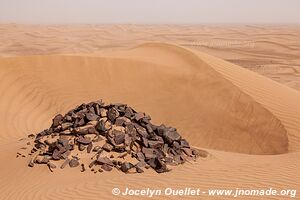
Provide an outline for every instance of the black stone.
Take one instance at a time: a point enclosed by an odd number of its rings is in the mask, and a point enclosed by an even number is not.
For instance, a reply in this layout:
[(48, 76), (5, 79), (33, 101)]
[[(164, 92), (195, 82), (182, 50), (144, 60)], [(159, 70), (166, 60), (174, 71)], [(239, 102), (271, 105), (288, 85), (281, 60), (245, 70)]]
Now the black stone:
[(134, 165), (128, 162), (124, 162), (121, 166), (120, 168), (121, 170), (122, 171), (126, 173), (127, 172), (132, 168), (134, 167)]
[(54, 127), (58, 127), (56, 126), (60, 125), (61, 121), (62, 123), (63, 117), (61, 114), (59, 114), (54, 117), (52, 126)]
[(78, 159), (74, 158), (69, 161), (69, 166), (72, 168), (79, 166), (80, 163), (79, 163)]
[(110, 108), (108, 111), (107, 116), (110, 121), (114, 122), (117, 117), (119, 116), (119, 112), (114, 108)]

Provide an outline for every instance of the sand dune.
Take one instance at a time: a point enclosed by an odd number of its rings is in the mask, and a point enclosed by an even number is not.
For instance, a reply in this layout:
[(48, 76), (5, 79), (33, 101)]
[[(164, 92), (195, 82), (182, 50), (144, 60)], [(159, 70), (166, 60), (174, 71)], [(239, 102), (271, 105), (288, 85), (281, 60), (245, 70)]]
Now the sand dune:
[(300, 47), (299, 26), (279, 25), (274, 26), (236, 25), (221, 26), (213, 25), (203, 25), (199, 26), (191, 25), (178, 26), (174, 25), (83, 25), (72, 26), (70, 25), (58, 26), (22, 25), (14, 24), (0, 24), (0, 31), (1, 37), (0, 56), (37, 55), (62, 54), (89, 54), (118, 50), (124, 50), (146, 42), (156, 42), (173, 43), (182, 46), (187, 47), (219, 57), (233, 63), (261, 74), (295, 89), (300, 90), (300, 59), (299, 61)]
[[(300, 93), (257, 74), (225, 61), (204, 53), (170, 44), (156, 43), (147, 43), (126, 51), (93, 53), (93, 56), (77, 55), (47, 55), (0, 58), (0, 128), (0, 149), (1, 153), (0, 164), (0, 195), (2, 199), (116, 199), (110, 192), (115, 187), (123, 188), (128, 187), (136, 188), (195, 187), (203, 189), (236, 188), (256, 188), (299, 189), (300, 133)], [(125, 102), (139, 110), (144, 111), (151, 115), (154, 123), (162, 122), (177, 127), (181, 134), (190, 141), (193, 146), (206, 149), (210, 154), (208, 158), (199, 159), (196, 163), (187, 163), (166, 174), (158, 174), (149, 171), (143, 174), (126, 175), (116, 171), (101, 174), (79, 173), (77, 169), (58, 170), (53, 174), (45, 167), (36, 167), (30, 170), (27, 166), (28, 158), (15, 159), (16, 151), (23, 146), (25, 141), (19, 139), (48, 127), (55, 113), (63, 113), (78, 104), (102, 98), (108, 102)], [(283, 199), (279, 195), (261, 199)], [(224, 197), (213, 197), (213, 199), (227, 199)], [(247, 199), (258, 199), (258, 197), (247, 197)], [(182, 197), (163, 197), (173, 199)], [(211, 199), (205, 195), (203, 199)], [(132, 197), (133, 200), (141, 197)]]

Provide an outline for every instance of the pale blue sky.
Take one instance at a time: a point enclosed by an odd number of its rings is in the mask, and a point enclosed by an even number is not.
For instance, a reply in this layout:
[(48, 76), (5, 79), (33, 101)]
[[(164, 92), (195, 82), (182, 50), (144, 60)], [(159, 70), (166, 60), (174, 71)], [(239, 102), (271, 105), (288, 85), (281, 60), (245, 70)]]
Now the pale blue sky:
[(56, 24), (65, 23), (156, 23), (167, 24), (165, 23), (180, 24), (193, 23), (197, 24), (206, 23), (295, 23), (300, 24), (300, 0), (0, 0), (0, 23), (52, 23)]

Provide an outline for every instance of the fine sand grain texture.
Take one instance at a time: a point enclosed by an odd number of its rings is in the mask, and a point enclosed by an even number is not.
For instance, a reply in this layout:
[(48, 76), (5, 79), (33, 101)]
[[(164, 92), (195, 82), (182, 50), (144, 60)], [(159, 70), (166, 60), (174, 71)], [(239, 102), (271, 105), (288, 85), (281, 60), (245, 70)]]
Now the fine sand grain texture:
[[(0, 59), (0, 164), (0, 199), (8, 200), (23, 199), (29, 200), (50, 199), (117, 199), (111, 193), (112, 188), (119, 187), (123, 192), (126, 187), (134, 189), (155, 189), (192, 187), (204, 190), (213, 189), (233, 189), (237, 188), (252, 189), (296, 189), (300, 192), (300, 92), (236, 65), (200, 51), (172, 44), (158, 43), (147, 43), (126, 50), (95, 52), (88, 57), (88, 52), (75, 55), (71, 52), (61, 52), (68, 55), (39, 55), (17, 56), (19, 53)], [(107, 102), (123, 102), (152, 116), (152, 120), (154, 124), (164, 123), (178, 128), (179, 132), (195, 147), (207, 150), (210, 155), (206, 158), (200, 158), (194, 163), (187, 163), (174, 168), (171, 172), (162, 174), (147, 170), (142, 174), (125, 174), (114, 170), (108, 173), (94, 174), (90, 172), (80, 173), (80, 168), (57, 170), (52, 174), (45, 166), (26, 167), (30, 157), (16, 159), (16, 152), (24, 145), (24, 141), (20, 139), (49, 127), (52, 119), (57, 113), (64, 113), (79, 104), (99, 99), (100, 98)], [(196, 197), (157, 196), (150, 199), (175, 199), (200, 198)], [(289, 199), (281, 196), (267, 196), (265, 197), (245, 197), (249, 199)], [(149, 197), (119, 196), (118, 199), (144, 199)], [(200, 199), (231, 199), (234, 197), (209, 197), (205, 195)], [(110, 35), (106, 32), (103, 37)]]

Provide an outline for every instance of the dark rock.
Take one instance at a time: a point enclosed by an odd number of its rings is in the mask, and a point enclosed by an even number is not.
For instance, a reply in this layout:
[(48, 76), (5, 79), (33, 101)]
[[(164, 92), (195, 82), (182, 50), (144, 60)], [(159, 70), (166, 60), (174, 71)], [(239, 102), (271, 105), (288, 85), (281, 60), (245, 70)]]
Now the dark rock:
[(99, 133), (96, 129), (95, 127), (89, 127), (88, 130), (88, 134), (94, 134), (98, 135)]
[(147, 162), (150, 166), (151, 167), (154, 169), (155, 169), (156, 172), (161, 173), (169, 171), (164, 163), (156, 158), (152, 158), (148, 161)]
[(111, 166), (107, 164), (104, 164), (100, 167), (104, 170), (107, 171), (111, 171), (112, 169), (112, 167)]
[(73, 127), (76, 127), (85, 125), (85, 121), (84, 118), (77, 118), (74, 123)]
[[(86, 147), (84, 144), (79, 144), (78, 147), (79, 151), (84, 151)], [(90, 144), (91, 144), (91, 143), (90, 142)]]
[(179, 141), (181, 142), (180, 143), (181, 147), (191, 148), (190, 147), (190, 146), (188, 142), (184, 139), (183, 139)]
[(64, 130), (65, 130), (73, 126), (73, 123), (67, 122), (66, 123), (62, 123), (61, 125), (61, 129)]
[(40, 164), (47, 164), (51, 158), (51, 156), (47, 155), (43, 156), (37, 156), (35, 159), (35, 163)]
[(87, 171), (86, 170), (84, 164), (81, 164), (81, 172)]
[(60, 137), (57, 141), (59, 145), (60, 143), (63, 147), (67, 147), (69, 143), (69, 140), (61, 138)]
[(208, 157), (209, 153), (207, 151), (203, 150), (201, 150), (193, 149), (192, 152), (192, 154), (196, 156), (197, 158), (199, 156), (204, 158)]
[(108, 165), (113, 166), (113, 164), (111, 160), (107, 157), (99, 157), (97, 160), (98, 163), (101, 164), (107, 164)]
[(117, 132), (116, 133), (114, 139), (115, 143), (118, 145), (122, 143), (124, 143), (125, 139), (125, 133), (119, 131)]
[(106, 125), (106, 122), (104, 120), (100, 120), (96, 125), (95, 127), (96, 129), (97, 130), (101, 133), (107, 131), (108, 129)]
[(139, 173), (143, 173), (144, 171), (144, 170), (138, 167), (136, 167), (136, 172)]
[(108, 119), (112, 122), (114, 122), (117, 117), (119, 116), (119, 112), (114, 108), (110, 108), (107, 113), (107, 115)]
[(79, 138), (78, 136), (77, 142), (82, 144), (87, 145), (91, 143), (92, 141), (90, 139), (82, 137), (81, 135)]
[(99, 116), (93, 113), (87, 113), (86, 115), (86, 119), (90, 121), (94, 121), (98, 120)]
[(126, 122), (129, 123), (130, 121), (128, 118), (124, 117), (118, 117), (117, 119), (116, 117), (115, 124), (115, 125), (119, 126), (123, 126)]
[(117, 157), (120, 158), (124, 158), (129, 154), (126, 152), (121, 154)]
[(176, 131), (165, 131), (163, 135), (163, 136), (167, 143), (171, 143), (170, 144), (174, 142), (174, 141), (178, 141), (182, 138), (181, 137)]
[(159, 148), (163, 146), (164, 144), (164, 142), (162, 141), (156, 141), (148, 140), (148, 144), (150, 148)]
[(69, 151), (67, 151), (61, 154), (61, 158), (65, 159), (69, 156), (71, 152)]
[(80, 163), (79, 163), (78, 159), (74, 158), (70, 160), (69, 165), (72, 169), (73, 168), (79, 166)]
[(95, 146), (93, 149), (94, 152), (97, 152), (102, 149), (100, 146)]
[(60, 151), (57, 149), (56, 148), (53, 152), (52, 157), (54, 160), (59, 160), (61, 156), (61, 155)]
[(89, 165), (89, 168), (92, 168), (97, 162), (97, 160), (92, 161)]
[(56, 165), (50, 162), (47, 163), (47, 164), (49, 168), (54, 169), (56, 168)]
[(148, 125), (147, 123), (146, 128), (149, 133), (152, 133), (153, 131), (152, 127), (149, 123)]
[(148, 134), (145, 128), (142, 127), (137, 124), (134, 124), (135, 127), (137, 131), (142, 137), (147, 138), (148, 136)]
[(141, 168), (143, 168), (148, 164), (144, 161), (139, 161), (135, 166)]
[(34, 163), (31, 159), (30, 162), (28, 164), (29, 167), (34, 167)]
[(128, 107), (125, 109), (125, 113), (124, 116), (130, 119), (131, 118), (134, 116), (134, 112), (132, 108)]
[(62, 123), (63, 117), (61, 114), (59, 114), (54, 117), (52, 126), (54, 127), (58, 127), (56, 126), (60, 125), (61, 121)]
[(93, 147), (93, 144), (91, 142), (87, 147), (87, 153), (90, 153)]
[(110, 152), (111, 150), (112, 152), (113, 146), (111, 144), (107, 143), (105, 143), (102, 148), (103, 149), (106, 151)]
[(137, 122), (138, 121), (145, 117), (145, 114), (141, 112), (136, 113), (134, 114), (134, 118)]
[(35, 135), (34, 134), (30, 134), (29, 133), (28, 138), (33, 139), (35, 138)]
[(145, 159), (145, 157), (143, 153), (141, 152), (139, 152), (135, 155), (137, 155), (137, 159), (140, 161), (146, 160)]
[(96, 115), (100, 116), (100, 108), (99, 104), (95, 104), (94, 106), (94, 110)]
[(70, 160), (67, 158), (62, 164), (60, 167), (61, 169), (65, 168), (65, 166), (69, 164)]
[(134, 167), (134, 165), (128, 162), (124, 162), (121, 166), (121, 168), (120, 166), (121, 171), (126, 173), (127, 172), (132, 168)]
[(72, 116), (68, 115), (65, 116), (66, 121), (70, 121), (68, 122), (72, 121)]
[(183, 152), (188, 156), (193, 156), (193, 151), (189, 148), (182, 148)]
[(148, 139), (144, 137), (142, 138), (143, 146), (148, 147), (149, 145)]
[(146, 159), (156, 158), (154, 157), (156, 157), (156, 153), (155, 149), (151, 148), (147, 148), (143, 147), (142, 150), (143, 153)]

